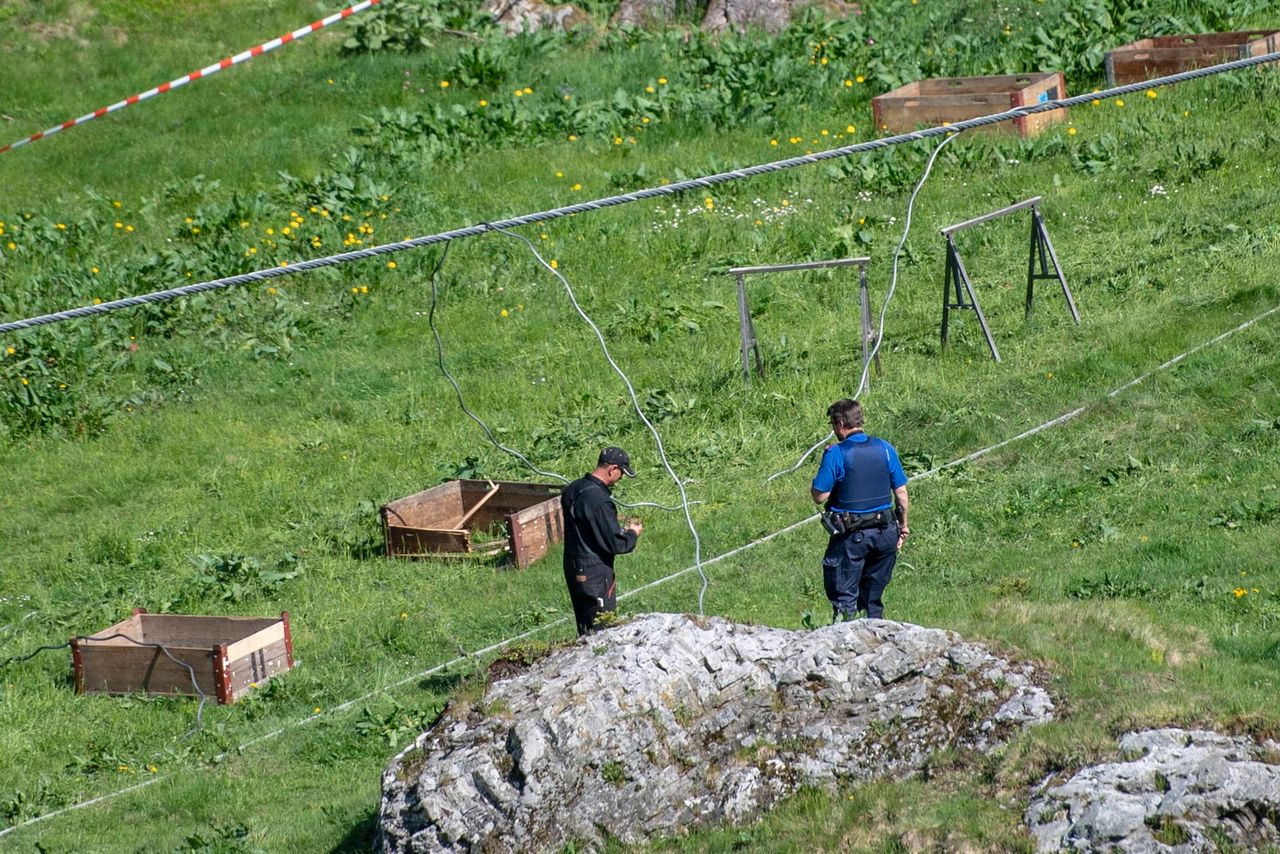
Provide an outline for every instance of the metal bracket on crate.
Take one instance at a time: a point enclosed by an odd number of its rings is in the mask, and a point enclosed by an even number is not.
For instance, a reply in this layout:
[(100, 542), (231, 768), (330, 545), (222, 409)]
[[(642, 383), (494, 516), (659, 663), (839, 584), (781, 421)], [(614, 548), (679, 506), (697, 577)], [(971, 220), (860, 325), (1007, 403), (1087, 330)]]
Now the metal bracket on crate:
[(1024, 209), (1031, 209), (1031, 226), (1025, 306), (1025, 317), (1029, 319), (1033, 308), (1035, 281), (1055, 279), (1059, 282), (1068, 308), (1075, 324), (1080, 325), (1080, 317), (1038, 207), (1043, 197), (1037, 196), (939, 230), (947, 241), (941, 328), (941, 343), (944, 350), (948, 343), (950, 312), (953, 309), (974, 311), (994, 361), (998, 363), (1002, 361), (974, 289), (955, 242), (954, 233)]
[(882, 373), (879, 355), (875, 350), (877, 335), (871, 320), (867, 267), (871, 258), (864, 256), (853, 258), (834, 259), (788, 264), (734, 267), (726, 272), (736, 277), (743, 380), (750, 385), (752, 362), (757, 376), (764, 378), (764, 364), (749, 307), (745, 283), (745, 276), (755, 274), (811, 270), (852, 266), (859, 267), (859, 302), (862, 354), (862, 368), (864, 372), (873, 352), (877, 374)]

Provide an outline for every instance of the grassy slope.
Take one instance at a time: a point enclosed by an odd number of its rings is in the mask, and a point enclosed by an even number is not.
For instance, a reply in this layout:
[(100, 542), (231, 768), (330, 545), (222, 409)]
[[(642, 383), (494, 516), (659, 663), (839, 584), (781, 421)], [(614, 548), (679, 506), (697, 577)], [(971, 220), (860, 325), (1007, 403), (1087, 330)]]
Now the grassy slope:
[[(205, 378), (193, 401), (134, 413), (91, 442), (47, 438), (3, 450), (3, 623), (37, 614), (0, 639), (5, 655), (112, 622), (135, 603), (153, 607), (183, 593), (196, 553), (304, 554), (305, 574), (276, 597), (217, 605), (227, 613), (292, 612), (303, 666), (264, 696), (229, 709), (206, 709), (206, 730), (183, 742), (192, 704), (70, 696), (58, 652), (5, 673), (0, 706), (4, 803), (19, 818), (149, 777), (148, 764), (173, 775), (146, 790), (6, 837), (17, 849), (156, 848), (246, 828), (252, 843), (278, 851), (364, 845), (382, 765), (456, 683), (456, 674), (406, 686), (207, 766), (200, 760), (545, 619), (565, 613), (555, 557), (521, 575), (472, 564), (397, 566), (336, 555), (329, 541), (359, 526), (358, 502), (392, 498), (448, 475), (473, 455), (488, 474), (519, 474), (459, 413), (436, 373), (424, 312), (427, 259), (405, 259), (396, 273), (364, 267), (375, 294), (345, 328), (325, 330), (287, 362), (195, 351)], [(1105, 755), (1110, 733), (1128, 726), (1180, 721), (1275, 733), (1276, 589), (1275, 465), (1280, 454), (1273, 318), (1055, 430), (916, 488), (917, 534), (891, 591), (892, 616), (977, 636), (1046, 661), (1071, 714), (993, 758), (941, 757), (934, 780), (802, 796), (757, 828), (700, 835), (674, 846), (713, 851), (744, 843), (779, 848), (1015, 844), (1023, 788), (1046, 772)], [(1275, 303), (1274, 140), (1263, 139), (1221, 168), (1158, 198), (1144, 176), (1075, 173), (1064, 156), (1035, 164), (943, 165), (921, 197), (911, 254), (888, 325), (887, 373), (869, 396), (873, 425), (906, 451), (942, 462), (1055, 416)], [(791, 460), (821, 430), (821, 406), (849, 388), (844, 345), (820, 332), (849, 326), (847, 281), (819, 276), (761, 283), (759, 329), (775, 362), (773, 379), (746, 392), (737, 383), (732, 311), (699, 304), (732, 299), (716, 263), (828, 255), (835, 214), (871, 218), (879, 295), (905, 196), (894, 192), (851, 203), (857, 184), (834, 183), (819, 167), (716, 193), (717, 209), (669, 232), (670, 206), (648, 203), (548, 225), (546, 243), (598, 319), (618, 319), (609, 341), (639, 386), (700, 402), (661, 425), (680, 472), (692, 474), (705, 555), (718, 553), (808, 514), (800, 474), (762, 487), (759, 476)], [(338, 61), (332, 39), (318, 39), (11, 155), (0, 165), (9, 208), (75, 207), (84, 184), (132, 201), (173, 177), (202, 172), (237, 186), (262, 186), (281, 168), (303, 174), (329, 157), (370, 102), (401, 103), (405, 68), (430, 80), (444, 60), (388, 57)], [(652, 472), (628, 496), (673, 500), (616, 381), (599, 362), (553, 280), (538, 273), (520, 248), (497, 237), (456, 247), (444, 276), (443, 334), (469, 400), (524, 450), (545, 430), (537, 461), (574, 475), (602, 437), (636, 447)], [(655, 128), (632, 149), (592, 139), (522, 151), (487, 150), (397, 192), (391, 229), (417, 233), (574, 199), (568, 181), (602, 195), (603, 174), (645, 162), (652, 177), (775, 156), (768, 139), (867, 122), (865, 100), (788, 108), (776, 126), (713, 134), (689, 127)], [(191, 19), (164, 3), (139, 20), (114, 7), (99, 13), (168, 49), (94, 54), (95, 67), (118, 72), (77, 92), (51, 84), (79, 49), (59, 41), (32, 55), (4, 91), (32, 89), (21, 133), (137, 89), (311, 18), (309, 3), (253, 4), (261, 19), (228, 2), (228, 14)], [(1032, 323), (1020, 323), (1021, 225), (996, 227), (967, 251), (1007, 362), (989, 365), (971, 321), (962, 322), (951, 354), (937, 355), (938, 226), (1021, 196), (1051, 192), (1050, 225), (1087, 322), (1072, 330), (1048, 289)], [(825, 607), (815, 571), (819, 532), (808, 527), (713, 568), (708, 612), (789, 627)], [(1265, 107), (1227, 86), (1203, 84), (1125, 106), (1077, 110), (1078, 144), (1114, 131), (1157, 154), (1184, 142), (1261, 125)], [(625, 567), (628, 587), (689, 565), (689, 536), (676, 516), (650, 514), (645, 549)], [(663, 59), (637, 50), (585, 71), (568, 56), (547, 74), (607, 91), (664, 74)], [(702, 322), (699, 335), (669, 331), (655, 346), (628, 334), (625, 326), (666, 293)], [(629, 609), (690, 609), (697, 579), (689, 575), (628, 601)], [(799, 211), (753, 227), (756, 197)], [(1210, 525), (1236, 501), (1239, 528)], [(304, 281), (286, 286), (305, 294), (331, 285)], [(253, 112), (225, 106), (257, 96)]]

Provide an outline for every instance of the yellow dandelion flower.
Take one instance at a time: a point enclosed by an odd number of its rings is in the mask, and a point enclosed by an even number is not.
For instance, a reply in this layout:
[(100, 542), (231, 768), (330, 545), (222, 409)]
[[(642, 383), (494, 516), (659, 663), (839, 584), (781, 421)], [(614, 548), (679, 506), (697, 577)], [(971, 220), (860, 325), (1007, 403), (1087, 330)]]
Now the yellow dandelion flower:
[(27, 378), (23, 377), (21, 379), (21, 383), (24, 387), (25, 386), (29, 385), (29, 381)]
[(100, 271), (98, 267), (93, 265), (90, 269), (90, 270), (92, 274), (97, 275)]
[(488, 101), (485, 99), (480, 99), (478, 103), (479, 103), (479, 106), (483, 108), (488, 106)]
[(706, 197), (704, 201), (704, 206), (709, 210), (714, 209), (714, 201), (712, 197)]
[(822, 129), (820, 132), (821, 136), (829, 136), (829, 131), (826, 129)]
[(102, 304), (102, 299), (96, 297), (92, 299), (94, 305), (98, 305)]
[(269, 295), (276, 295), (278, 290), (274, 287), (268, 287), (265, 292)]
[(663, 77), (659, 77), (658, 80), (659, 85), (667, 85), (668, 81), (667, 78)]
[(407, 612), (401, 612), (400, 615), (400, 619), (404, 620), (405, 618), (406, 620), (408, 615)]
[(854, 125), (851, 124), (846, 126), (845, 132), (848, 134), (853, 134), (857, 131)]
[(580, 191), (582, 188), (582, 184), (578, 183), (574, 183), (571, 188), (572, 191)]
[(852, 80), (850, 79), (845, 79), (844, 81), (844, 85), (846, 88), (850, 88), (854, 85)]
[(369, 290), (368, 286), (367, 285), (364, 285), (360, 286), (360, 293), (363, 294), (368, 294)]
[(448, 80), (441, 80), (439, 84), (440, 88), (444, 89), (448, 88), (450, 84)]
[(558, 261), (555, 259), (550, 259), (549, 265), (553, 270), (558, 268)]
[(116, 229), (122, 229), (124, 226), (123, 222), (117, 221), (113, 223)]
[(57, 223), (55, 227), (58, 230), (65, 230), (67, 226), (63, 223)]
[(314, 708), (313, 712), (314, 714), (318, 714), (321, 712), (321, 708), (317, 706), (317, 707)]
[(122, 207), (122, 202), (118, 200), (114, 200), (112, 204), (114, 208), (119, 209)]
[(865, 76), (861, 75), (855, 77), (855, 83), (861, 84), (865, 82)]
[(569, 134), (567, 137), (568, 141), (575, 141), (577, 140), (577, 136), (573, 134)]
[(397, 267), (397, 262), (393, 260), (387, 262), (386, 267), (391, 270), (395, 270)]
[(555, 173), (555, 177), (558, 178), (562, 178), (565, 176), (564, 175), (563, 171), (556, 171)]
[(1158, 97), (1158, 93), (1154, 90), (1147, 90), (1146, 95), (1149, 98), (1154, 99)]
[(507, 318), (509, 315), (509, 313), (507, 309), (503, 308), (500, 312), (500, 316), (503, 318)]
[(6, 352), (8, 355), (12, 355), (16, 354), (16, 348), (12, 346), (6, 347)]
[(6, 245), (7, 249), (11, 251), (16, 250), (17, 246), (15, 242), (9, 241)]
[(823, 56), (820, 61), (820, 64), (824, 66), (830, 63), (828, 57)]
[(350, 290), (351, 294), (358, 294), (359, 292), (359, 288), (355, 286), (352, 286)]
[(775, 147), (778, 145), (778, 141), (776, 138), (770, 140), (770, 145)]
[(613, 142), (615, 146), (621, 145), (623, 141), (621, 137), (614, 137)]
[(651, 85), (647, 85), (644, 90), (647, 94), (654, 94), (657, 90)]
[(1118, 98), (1114, 100), (1114, 105), (1121, 108), (1125, 106), (1125, 102), (1122, 98)]
[(534, 90), (530, 87), (526, 87), (522, 90), (524, 94), (533, 94)]
[(1077, 129), (1073, 127), (1069, 127), (1067, 131), (1068, 136), (1073, 136), (1077, 134)]

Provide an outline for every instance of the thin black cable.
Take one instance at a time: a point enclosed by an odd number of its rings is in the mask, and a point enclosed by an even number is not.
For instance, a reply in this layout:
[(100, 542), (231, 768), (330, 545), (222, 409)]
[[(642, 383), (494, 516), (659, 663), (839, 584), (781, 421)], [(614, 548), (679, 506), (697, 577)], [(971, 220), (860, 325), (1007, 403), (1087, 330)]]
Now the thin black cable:
[(71, 648), (74, 641), (106, 641), (116, 639), (122, 639), (141, 647), (158, 649), (173, 662), (186, 670), (191, 680), (192, 686), (199, 699), (197, 708), (195, 725), (182, 738), (188, 738), (203, 727), (203, 710), (208, 697), (199, 685), (195, 672), (191, 665), (175, 657), (163, 643), (141, 641), (122, 633), (117, 632), (109, 635), (93, 636), (76, 636), (70, 641), (61, 644), (40, 646), (30, 653), (22, 656), (13, 656), (0, 663), (0, 669), (30, 660), (43, 652)]

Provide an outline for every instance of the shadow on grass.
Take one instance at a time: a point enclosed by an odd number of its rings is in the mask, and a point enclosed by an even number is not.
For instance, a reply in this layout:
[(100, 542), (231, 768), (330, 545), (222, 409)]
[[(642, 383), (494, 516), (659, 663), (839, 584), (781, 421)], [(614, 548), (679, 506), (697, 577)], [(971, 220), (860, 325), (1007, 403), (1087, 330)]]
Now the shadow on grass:
[(351, 828), (347, 835), (330, 850), (330, 854), (337, 854), (349, 852), (368, 852), (374, 849), (375, 836), (377, 827), (377, 810), (373, 808), (355, 825)]

